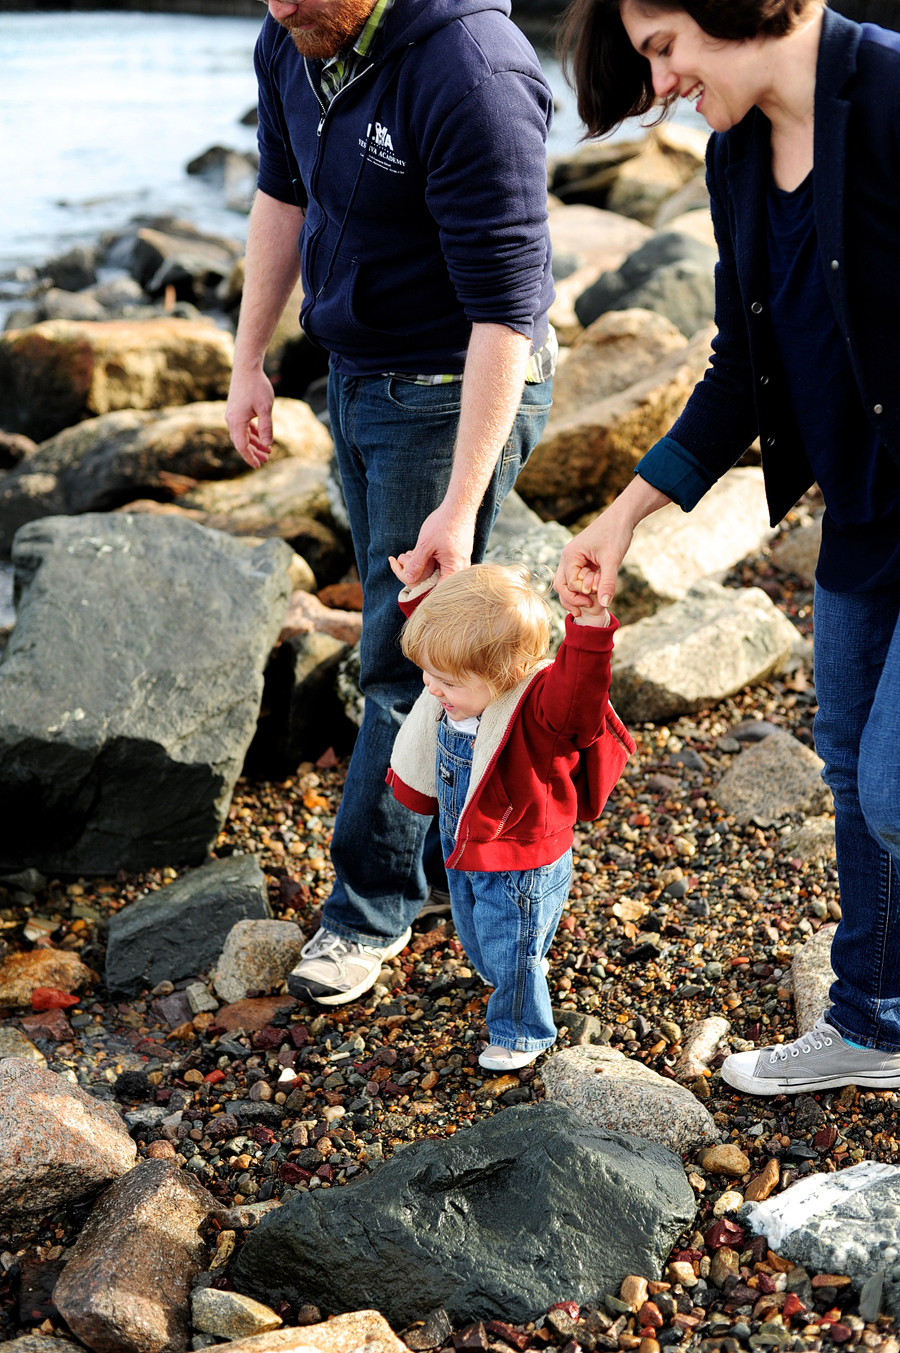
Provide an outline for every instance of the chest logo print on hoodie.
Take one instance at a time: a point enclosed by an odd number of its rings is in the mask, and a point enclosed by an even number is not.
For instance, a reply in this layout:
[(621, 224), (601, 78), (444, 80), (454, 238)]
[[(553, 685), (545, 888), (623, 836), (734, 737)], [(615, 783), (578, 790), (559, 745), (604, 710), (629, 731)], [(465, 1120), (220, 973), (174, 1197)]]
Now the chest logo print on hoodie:
[(391, 172), (401, 174), (405, 172), (406, 161), (396, 155), (391, 134), (386, 125), (376, 121), (373, 132), (372, 123), (368, 124), (365, 137), (359, 139), (359, 144), (364, 153), (368, 150), (368, 161)]

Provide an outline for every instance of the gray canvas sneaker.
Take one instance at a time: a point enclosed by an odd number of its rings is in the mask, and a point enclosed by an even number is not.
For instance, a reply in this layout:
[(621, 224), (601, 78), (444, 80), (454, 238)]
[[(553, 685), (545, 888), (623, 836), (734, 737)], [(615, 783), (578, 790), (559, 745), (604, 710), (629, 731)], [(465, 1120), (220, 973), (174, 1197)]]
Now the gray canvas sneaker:
[(315, 936), (302, 948), (300, 961), (289, 975), (287, 982), (289, 992), (299, 999), (329, 1006), (335, 1006), (351, 1002), (374, 986), (383, 962), (400, 953), (410, 941), (411, 933), (409, 928), (396, 940), (383, 947), (355, 943), (320, 927)]
[(449, 891), (431, 886), (425, 901), (417, 915), (416, 920), (432, 916), (436, 916), (451, 913), (451, 901)]
[(722, 1077), (728, 1084), (745, 1093), (761, 1096), (823, 1091), (850, 1084), (873, 1089), (900, 1089), (900, 1052), (853, 1047), (822, 1016), (808, 1032), (793, 1042), (730, 1055), (721, 1066)]

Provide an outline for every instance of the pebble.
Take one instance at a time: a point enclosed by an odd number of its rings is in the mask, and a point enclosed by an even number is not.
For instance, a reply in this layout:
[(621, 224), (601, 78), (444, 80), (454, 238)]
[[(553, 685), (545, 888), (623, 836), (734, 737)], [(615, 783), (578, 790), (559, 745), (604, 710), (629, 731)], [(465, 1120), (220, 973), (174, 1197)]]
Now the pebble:
[(73, 953), (55, 949), (39, 948), (28, 952), (8, 954), (0, 964), (0, 1007), (31, 1007), (33, 991), (38, 988), (48, 988), (70, 993), (90, 983), (93, 977), (90, 969)]
[(713, 1206), (713, 1215), (717, 1217), (722, 1217), (728, 1212), (734, 1212), (743, 1204), (744, 1198), (740, 1192), (729, 1189), (722, 1193)]
[(778, 1184), (780, 1176), (780, 1169), (778, 1159), (770, 1158), (761, 1172), (749, 1181), (744, 1191), (745, 1200), (749, 1202), (762, 1201), (769, 1197)]
[(749, 1159), (740, 1148), (731, 1144), (721, 1144), (710, 1148), (702, 1152), (699, 1158), (700, 1165), (709, 1173), (723, 1175), (733, 1178), (739, 1178), (749, 1171), (750, 1165)]
[(636, 1312), (644, 1305), (648, 1297), (648, 1287), (646, 1279), (638, 1275), (629, 1275), (623, 1281), (620, 1288), (620, 1297), (625, 1302)]

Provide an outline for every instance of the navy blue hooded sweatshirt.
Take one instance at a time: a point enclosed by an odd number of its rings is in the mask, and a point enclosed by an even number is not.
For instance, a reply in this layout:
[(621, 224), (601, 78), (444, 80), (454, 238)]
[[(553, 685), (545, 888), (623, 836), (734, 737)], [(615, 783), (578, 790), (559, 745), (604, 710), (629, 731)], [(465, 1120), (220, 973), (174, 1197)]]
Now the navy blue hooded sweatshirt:
[(281, 202), (296, 203), (273, 86), (279, 91), (289, 140), (301, 174), (300, 200), (308, 202), (300, 242), (304, 301), (300, 319), (306, 334), (331, 352), (333, 368), (348, 376), (390, 371), (432, 373), (462, 371), (473, 321), (504, 324), (541, 346), (547, 335), (546, 313), (553, 298), (546, 206), (545, 142), (553, 101), (532, 47), (511, 22), (509, 0), (396, 0), (381, 26), (374, 64), (339, 91), (325, 113), (319, 99), (316, 64), (300, 57), (289, 34), (267, 15), (254, 54), (259, 84), (259, 188)]

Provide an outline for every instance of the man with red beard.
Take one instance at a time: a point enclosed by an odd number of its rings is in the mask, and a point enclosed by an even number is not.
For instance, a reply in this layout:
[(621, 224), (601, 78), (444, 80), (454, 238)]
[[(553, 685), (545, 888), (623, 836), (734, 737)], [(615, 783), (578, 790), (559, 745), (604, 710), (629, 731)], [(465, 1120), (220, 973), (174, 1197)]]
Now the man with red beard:
[(366, 706), (331, 844), (336, 880), (317, 931), (288, 981), (292, 994), (331, 1006), (351, 1002), (375, 984), (382, 962), (401, 951), (430, 890), (447, 887), (436, 832), (396, 802), (385, 782), (395, 735), (421, 688), (421, 676), (400, 650), (396, 583), (387, 558), (398, 555), (411, 584), (438, 566), (444, 576), (481, 559), (499, 506), (542, 432), (549, 410), (556, 343), (546, 315), (553, 296), (546, 212), (545, 140), (553, 101), (534, 52), (509, 18), (510, 0), (271, 0), (255, 52), (259, 91), (259, 189), (250, 220), (244, 291), (228, 410), (231, 438), (249, 465), (264, 465), (271, 446), (273, 389), (262, 368), (266, 347), (300, 273), (305, 294), (300, 318), (306, 335), (330, 352), (329, 412), (364, 598), (360, 680)]

